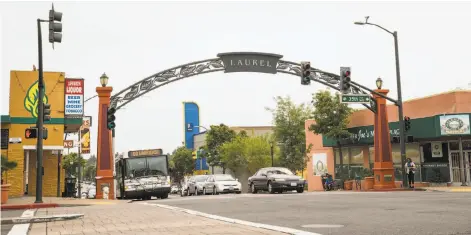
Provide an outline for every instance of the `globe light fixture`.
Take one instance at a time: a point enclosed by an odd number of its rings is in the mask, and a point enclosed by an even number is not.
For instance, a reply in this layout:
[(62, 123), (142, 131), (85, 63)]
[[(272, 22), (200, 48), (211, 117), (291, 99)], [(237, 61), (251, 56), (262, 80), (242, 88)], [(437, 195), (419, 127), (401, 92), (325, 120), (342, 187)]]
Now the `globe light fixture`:
[(107, 73), (103, 73), (100, 78), (100, 82), (102, 86), (102, 87), (106, 87), (107, 83), (108, 83), (108, 79), (109, 79), (107, 75), (105, 74)]
[(379, 76), (376, 81), (376, 85), (378, 89), (381, 89), (383, 84), (383, 81)]

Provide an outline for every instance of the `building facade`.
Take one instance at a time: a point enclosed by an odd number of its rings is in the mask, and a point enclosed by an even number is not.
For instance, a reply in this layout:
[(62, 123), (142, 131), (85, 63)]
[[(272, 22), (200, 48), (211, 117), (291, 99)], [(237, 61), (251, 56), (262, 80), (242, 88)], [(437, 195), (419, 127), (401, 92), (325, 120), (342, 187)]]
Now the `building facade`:
[[(2, 138), (1, 155), (7, 157), (9, 161), (17, 161), (17, 167), (3, 175), (2, 178), (5, 182), (11, 185), (9, 196), (16, 197), (26, 194), (35, 196), (36, 182), (36, 149), (37, 139), (25, 139), (25, 129), (36, 125), (38, 114), (37, 102), (38, 100), (38, 71), (11, 71), (10, 76), (9, 115), (1, 115), (1, 124)], [(44, 140), (43, 163), (44, 170), (43, 183), (43, 196), (60, 196), (64, 188), (65, 171), (62, 169), (60, 161), (64, 147), (64, 133), (69, 132), (77, 132), (82, 124), (82, 118), (65, 119), (65, 95), (64, 91), (65, 75), (61, 72), (44, 72), (45, 90), (44, 103), (51, 105), (51, 120), (44, 125), (48, 130), (48, 138)]]
[[(471, 183), (471, 134), (470, 130), (471, 106), (471, 91), (462, 90), (444, 93), (403, 102), (404, 108), (404, 116), (410, 117), (411, 129), (407, 132), (406, 157), (412, 159), (418, 167), (415, 177), (415, 182), (440, 183), (446, 183), (458, 185)], [(316, 170), (312, 163), (316, 164), (318, 156), (326, 156), (327, 171), (337, 178), (352, 178), (359, 175), (363, 168), (372, 168), (375, 154), (373, 146), (374, 142), (374, 130), (373, 125), (374, 115), (369, 109), (355, 111), (350, 118), (349, 132), (353, 133), (350, 139), (340, 141), (340, 148), (337, 141), (312, 133), (308, 129), (314, 120), (306, 120), (306, 140), (308, 145), (313, 144), (311, 154), (315, 158), (308, 163), (308, 178), (310, 185), (310, 190), (321, 190), (320, 176), (314, 176)], [(396, 182), (403, 180), (399, 140), (398, 142), (399, 132), (398, 111), (396, 106), (388, 105), (388, 114), (390, 131), (392, 143), (392, 154), (395, 171)], [(342, 152), (342, 160), (340, 156), (340, 149)]]

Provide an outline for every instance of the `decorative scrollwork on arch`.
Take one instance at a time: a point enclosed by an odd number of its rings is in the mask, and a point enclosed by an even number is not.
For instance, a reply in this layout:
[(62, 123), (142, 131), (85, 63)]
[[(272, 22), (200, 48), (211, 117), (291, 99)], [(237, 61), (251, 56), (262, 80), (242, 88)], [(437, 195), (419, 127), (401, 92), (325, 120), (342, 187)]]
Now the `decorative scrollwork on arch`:
[(205, 73), (220, 71), (224, 71), (224, 65), (221, 59), (216, 58), (214, 59), (194, 62), (169, 69), (163, 71), (155, 74), (140, 81), (134, 84), (113, 96), (111, 98), (111, 105), (114, 105), (114, 107), (120, 107), (120, 104), (127, 103), (140, 96), (156, 88), (176, 80), (179, 80), (188, 77)]

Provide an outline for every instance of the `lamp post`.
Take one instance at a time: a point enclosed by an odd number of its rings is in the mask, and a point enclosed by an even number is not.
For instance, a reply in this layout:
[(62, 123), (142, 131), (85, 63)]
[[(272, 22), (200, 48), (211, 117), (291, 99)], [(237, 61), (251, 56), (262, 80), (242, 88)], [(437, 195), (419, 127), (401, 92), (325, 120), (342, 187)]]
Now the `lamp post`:
[(396, 105), (398, 106), (399, 121), (400, 137), (401, 164), (403, 183), (403, 187), (406, 187), (407, 183), (405, 168), (406, 154), (405, 142), (406, 136), (404, 124), (403, 106), (402, 99), (401, 81), (400, 76), (399, 56), (398, 45), (398, 35), (397, 31), (392, 32), (379, 25), (372, 23), (368, 23), (369, 16), (365, 16), (365, 22), (354, 22), (354, 24), (359, 25), (370, 25), (375, 26), (379, 28), (392, 35), (394, 39), (395, 55), (396, 76), (397, 88), (397, 101)]
[(107, 75), (105, 74), (107, 73), (103, 73), (100, 78), (100, 82), (102, 86), (102, 87), (106, 87), (107, 84), (109, 79)]
[(379, 76), (376, 81), (376, 85), (378, 89), (381, 89), (382, 87), (383, 82), (381, 78)]

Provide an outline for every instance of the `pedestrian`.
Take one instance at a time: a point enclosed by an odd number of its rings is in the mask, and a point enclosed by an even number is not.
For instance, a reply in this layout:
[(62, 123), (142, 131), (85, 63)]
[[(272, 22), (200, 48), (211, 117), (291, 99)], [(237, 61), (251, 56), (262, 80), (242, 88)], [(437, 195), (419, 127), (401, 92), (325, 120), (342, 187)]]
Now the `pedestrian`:
[(407, 161), (405, 165), (407, 177), (408, 177), (409, 186), (410, 188), (414, 188), (414, 176), (416, 169), (415, 163), (410, 159), (412, 158), (407, 158)]

